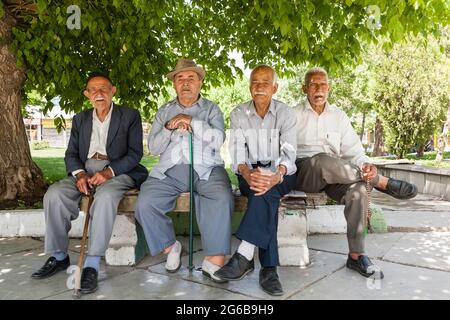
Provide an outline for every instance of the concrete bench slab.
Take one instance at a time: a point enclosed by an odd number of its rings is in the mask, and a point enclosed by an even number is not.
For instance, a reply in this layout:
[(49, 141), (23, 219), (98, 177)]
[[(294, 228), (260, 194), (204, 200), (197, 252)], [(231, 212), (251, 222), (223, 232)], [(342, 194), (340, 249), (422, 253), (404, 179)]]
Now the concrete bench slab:
[[(306, 194), (302, 192), (295, 192), (286, 196), (282, 201), (279, 212), (278, 240), (280, 260), (281, 266), (297, 266), (304, 267), (309, 264), (309, 253), (306, 240), (308, 231), (307, 227), (305, 211), (307, 207), (315, 207), (326, 203), (327, 199), (326, 194)], [(134, 212), (139, 191), (133, 188), (127, 192), (122, 199), (119, 205), (118, 212), (109, 246), (106, 252), (105, 257), (107, 264), (116, 266), (123, 265), (135, 265), (146, 256), (149, 252), (142, 228), (136, 221), (134, 216)], [(189, 213), (189, 193), (182, 193), (178, 198), (174, 212), (183, 213)], [(243, 196), (242, 197), (237, 189), (235, 192), (235, 205), (234, 212), (244, 212), (247, 206), (247, 198)], [(87, 210), (88, 199), (86, 196), (82, 198), (80, 205), (80, 210), (84, 212)]]

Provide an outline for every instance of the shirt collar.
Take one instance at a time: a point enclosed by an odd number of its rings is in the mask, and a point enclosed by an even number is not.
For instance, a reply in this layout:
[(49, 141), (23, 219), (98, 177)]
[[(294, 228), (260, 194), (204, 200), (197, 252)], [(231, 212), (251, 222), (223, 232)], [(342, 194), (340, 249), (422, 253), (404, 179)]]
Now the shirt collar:
[[(325, 107), (322, 113), (328, 112), (332, 112), (335, 111), (335, 106), (331, 104), (327, 101), (325, 104)], [(306, 109), (308, 109), (314, 112), (316, 111), (312, 108), (312, 107), (308, 99), (306, 97), (305, 99), (305, 105)]]
[[(111, 107), (107, 115), (102, 123), (104, 123), (110, 119), (111, 117), (112, 112), (114, 104), (115, 103), (111, 102)], [(98, 117), (96, 113), (95, 107), (93, 110), (93, 119), (97, 121), (101, 122)]]
[[(249, 109), (252, 115), (259, 116), (256, 111), (256, 106), (255, 108), (254, 102), (252, 99), (249, 103)], [(271, 101), (269, 107), (268, 113), (271, 113), (275, 116), (276, 113), (274, 99), (271, 99)]]
[[(188, 108), (192, 108), (197, 106), (201, 107), (203, 105), (204, 101), (203, 97), (200, 95), (199, 99), (195, 102), (189, 107)], [(187, 107), (182, 106), (178, 101), (178, 100), (177, 96), (173, 101), (173, 103), (179, 107), (179, 108), (184, 109)]]

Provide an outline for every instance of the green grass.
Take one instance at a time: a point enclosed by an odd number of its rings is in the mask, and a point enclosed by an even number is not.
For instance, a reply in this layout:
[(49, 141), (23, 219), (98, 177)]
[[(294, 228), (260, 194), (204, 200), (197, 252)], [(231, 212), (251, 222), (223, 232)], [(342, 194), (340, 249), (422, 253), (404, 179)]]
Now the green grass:
[(450, 168), (450, 161), (445, 161), (445, 159), (450, 159), (450, 152), (444, 152), (444, 156), (443, 158), (444, 160), (440, 162), (436, 162), (435, 160), (436, 156), (436, 151), (431, 151), (433, 152), (426, 152), (423, 157), (418, 157), (414, 154), (410, 154), (406, 156), (407, 159), (416, 160), (416, 164), (420, 164), (424, 166), (436, 168)]
[[(62, 179), (66, 176), (66, 170), (64, 160), (64, 155), (65, 149), (57, 148), (49, 148), (51, 149), (39, 150), (31, 150), (32, 157), (38, 166), (42, 169), (44, 176), (45, 181), (50, 184), (52, 184)], [(149, 171), (156, 165), (160, 158), (156, 156), (145, 155), (141, 161), (141, 164), (145, 166)], [(230, 168), (226, 168), (227, 171), (233, 185), (238, 186), (237, 178)]]
[(33, 158), (34, 160), (34, 157), (43, 158), (64, 158), (65, 153), (66, 149), (64, 148), (49, 148), (47, 149), (39, 150), (35, 150), (31, 149), (31, 155)]

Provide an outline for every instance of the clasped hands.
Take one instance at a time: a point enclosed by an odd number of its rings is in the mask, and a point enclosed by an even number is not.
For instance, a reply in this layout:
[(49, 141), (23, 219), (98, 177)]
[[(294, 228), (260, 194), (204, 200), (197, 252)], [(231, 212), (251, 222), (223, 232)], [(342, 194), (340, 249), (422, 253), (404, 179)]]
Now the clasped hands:
[(280, 166), (276, 172), (272, 172), (259, 167), (254, 169), (249, 169), (246, 165), (242, 165), (239, 170), (242, 176), (247, 182), (251, 190), (255, 191), (255, 196), (260, 196), (264, 194), (274, 186), (280, 183), (282, 178), (286, 172), (285, 166)]
[(81, 172), (76, 175), (76, 180), (77, 178), (76, 185), (77, 189), (82, 193), (88, 195), (93, 187), (97, 186), (102, 184), (113, 177), (112, 171), (108, 167), (103, 170), (98, 172), (91, 176), (85, 171)]
[(178, 130), (182, 133), (188, 131), (188, 132), (192, 132), (191, 122), (192, 120), (192, 116), (184, 114), (178, 114), (178, 115), (174, 117), (165, 124), (165, 128), (169, 130)]

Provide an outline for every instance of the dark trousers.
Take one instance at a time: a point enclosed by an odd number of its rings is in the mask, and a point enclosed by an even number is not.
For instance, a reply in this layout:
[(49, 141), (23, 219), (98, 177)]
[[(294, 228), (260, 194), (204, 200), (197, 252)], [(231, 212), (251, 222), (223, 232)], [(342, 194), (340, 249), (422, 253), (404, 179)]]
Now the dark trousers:
[(242, 194), (248, 198), (248, 205), (244, 216), (236, 233), (236, 237), (252, 244), (259, 248), (259, 259), (262, 267), (268, 267), (280, 265), (279, 264), (277, 237), (278, 217), (278, 209), (280, 204), (280, 200), (282, 196), (288, 193), (294, 188), (296, 180), (296, 175), (285, 176), (283, 183), (273, 187), (263, 195), (259, 196), (255, 196), (255, 192), (251, 190), (247, 182), (241, 175), (237, 175), (239, 182), (239, 187)]

